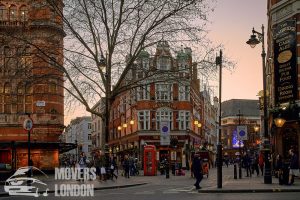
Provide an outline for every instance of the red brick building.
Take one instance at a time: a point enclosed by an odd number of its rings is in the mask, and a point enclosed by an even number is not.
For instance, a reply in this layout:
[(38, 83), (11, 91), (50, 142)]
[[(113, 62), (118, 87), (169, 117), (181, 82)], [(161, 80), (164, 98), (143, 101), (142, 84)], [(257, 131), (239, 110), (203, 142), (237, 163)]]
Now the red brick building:
[[(297, 0), (268, 0), (268, 17), (267, 42), (268, 46), (267, 53), (267, 82), (268, 86), (270, 114), (269, 115), (269, 122), (271, 137), (271, 141), (274, 153), (283, 155), (284, 158), (289, 158), (288, 151), (292, 147), (299, 156), (300, 151), (300, 128), (299, 124), (300, 118), (300, 103), (299, 99), (300, 95), (300, 61), (299, 57), (300, 53), (300, 37), (299, 33), (300, 29), (300, 2)], [(284, 119), (285, 123), (276, 125), (275, 122), (279, 118)]]
[[(31, 133), (31, 157), (35, 166), (41, 169), (51, 170), (59, 164), (58, 158), (60, 146), (58, 139), (63, 130), (64, 126), (63, 116), (64, 114), (64, 95), (63, 88), (58, 86), (63, 86), (63, 73), (53, 66), (59, 64), (63, 65), (63, 38), (65, 34), (63, 30), (63, 25), (62, 21), (49, 6), (46, 6), (45, 1), (17, 0), (13, 1), (5, 0), (0, 1), (0, 114), (0, 163), (9, 164), (14, 168), (22, 166), (27, 166), (27, 132), (23, 129), (22, 124), (28, 112), (34, 123)], [(61, 10), (63, 6), (62, 1), (56, 1)], [(45, 54), (41, 53), (42, 50)]]
[[(176, 160), (185, 167), (195, 147), (199, 147), (203, 139), (202, 135), (203, 113), (203, 98), (200, 97), (200, 89), (199, 80), (197, 77), (197, 66), (192, 60), (192, 50), (188, 47), (180, 50), (173, 58), (168, 42), (163, 41), (157, 44), (155, 55), (151, 56), (146, 50), (141, 52), (134, 67), (128, 72), (123, 80), (119, 80), (119, 86), (126, 85), (138, 80), (144, 79), (141, 84), (116, 96), (112, 104), (110, 116), (110, 129), (109, 140), (110, 152), (120, 158), (126, 154), (136, 157), (142, 160), (143, 145), (155, 145), (157, 149), (156, 159), (160, 160), (166, 157), (174, 162)], [(170, 137), (165, 138), (161, 137), (161, 132), (162, 125), (167, 127)], [(173, 156), (171, 160), (171, 153)]]

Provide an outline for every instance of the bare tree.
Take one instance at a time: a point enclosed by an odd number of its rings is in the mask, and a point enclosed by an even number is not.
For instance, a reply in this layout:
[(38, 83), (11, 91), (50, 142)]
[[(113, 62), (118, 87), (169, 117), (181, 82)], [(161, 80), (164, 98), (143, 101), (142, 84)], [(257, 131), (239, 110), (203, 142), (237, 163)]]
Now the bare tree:
[[(199, 72), (206, 76), (216, 70), (214, 62), (214, 50), (220, 46), (212, 46), (206, 35), (207, 16), (211, 12), (215, 1), (209, 0), (167, 0), (161, 1), (139, 0), (64, 0), (64, 6), (58, 0), (46, 0), (48, 4), (40, 7), (51, 8), (49, 12), (53, 17), (63, 21), (65, 34), (64, 45), (58, 44), (64, 50), (64, 58), (63, 62), (59, 59), (52, 59), (56, 51), (60, 51), (60, 48), (51, 50), (36, 45), (34, 35), (26, 38), (8, 34), (13, 40), (21, 40), (33, 48), (36, 55), (45, 62), (53, 62), (55, 70), (62, 72), (65, 76), (65, 83), (60, 85), (68, 91), (70, 99), (75, 99), (83, 105), (87, 111), (102, 117), (102, 113), (92, 109), (94, 103), (104, 96), (109, 100), (109, 109), (112, 98), (121, 92), (139, 86), (144, 79), (133, 79), (125, 86), (118, 80), (125, 80), (128, 72), (137, 66), (135, 62), (141, 52), (145, 49), (152, 51), (159, 41), (168, 41), (171, 47), (181, 45), (193, 45), (198, 47), (197, 60)], [(158, 76), (162, 77), (159, 71), (152, 70), (148, 75), (148, 80), (159, 81)], [(164, 74), (165, 79), (174, 76), (174, 71)], [(105, 68), (101, 67), (103, 63), (105, 57)], [(43, 75), (51, 76), (49, 72)], [(47, 36), (55, 37), (55, 34)], [(32, 80), (38, 80), (35, 76)], [(228, 65), (232, 64), (229, 60)], [(42, 74), (39, 79), (43, 78)]]

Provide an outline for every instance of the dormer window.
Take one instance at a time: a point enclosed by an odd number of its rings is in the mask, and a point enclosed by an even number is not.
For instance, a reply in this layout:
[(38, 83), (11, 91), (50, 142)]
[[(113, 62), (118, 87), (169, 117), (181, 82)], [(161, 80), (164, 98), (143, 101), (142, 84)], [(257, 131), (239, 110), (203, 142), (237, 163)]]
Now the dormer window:
[(157, 65), (157, 69), (160, 70), (170, 70), (171, 65), (171, 61), (169, 57), (160, 57), (159, 59), (158, 57)]

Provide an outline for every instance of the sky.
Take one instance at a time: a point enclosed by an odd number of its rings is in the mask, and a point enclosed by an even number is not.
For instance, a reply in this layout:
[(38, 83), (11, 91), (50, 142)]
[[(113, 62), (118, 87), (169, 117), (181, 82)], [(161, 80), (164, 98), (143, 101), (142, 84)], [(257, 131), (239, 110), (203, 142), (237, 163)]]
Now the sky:
[[(211, 22), (208, 29), (210, 30), (209, 37), (215, 43), (221, 43), (224, 45), (223, 54), (224, 54), (237, 63), (234, 71), (223, 70), (222, 77), (222, 101), (233, 99), (258, 99), (257, 95), (260, 90), (262, 90), (262, 62), (261, 53), (262, 49), (261, 45), (257, 45), (253, 50), (246, 42), (252, 33), (252, 28), (254, 27), (256, 31), (261, 32), (261, 27), (263, 23), (267, 28), (267, 0), (218, 0), (215, 8), (208, 18)], [(79, 116), (89, 115), (84, 108), (77, 107), (75, 110), (65, 111), (65, 125), (69, 124), (70, 120)], [(217, 93), (213, 95), (218, 95)]]
[(218, 0), (216, 7), (210, 18), (211, 23), (209, 36), (212, 41), (224, 44), (223, 54), (225, 54), (237, 63), (234, 71), (223, 70), (222, 77), (222, 101), (233, 99), (257, 99), (257, 94), (263, 87), (262, 80), (262, 61), (261, 54), (262, 50), (261, 43), (252, 49), (246, 42), (251, 36), (253, 26), (256, 31), (261, 32), (261, 27), (263, 23), (266, 28), (267, 24), (267, 0)]

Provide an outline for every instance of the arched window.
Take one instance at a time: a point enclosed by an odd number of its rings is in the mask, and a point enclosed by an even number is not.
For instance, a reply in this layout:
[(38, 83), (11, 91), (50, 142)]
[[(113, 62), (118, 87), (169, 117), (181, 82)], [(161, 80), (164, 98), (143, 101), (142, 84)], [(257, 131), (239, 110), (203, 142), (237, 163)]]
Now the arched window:
[(11, 101), (12, 103), (11, 94), (11, 84), (9, 83), (5, 83), (4, 88), (4, 113), (11, 113)]
[(28, 20), (28, 10), (26, 6), (22, 6), (20, 9), (20, 15), (19, 13), (20, 18), (20, 22), (21, 20), (23, 22)]
[(17, 112), (19, 113), (23, 113), (24, 111), (24, 87), (23, 83), (19, 83), (17, 87)]
[(9, 83), (5, 83), (4, 88), (4, 93), (6, 94), (10, 94), (11, 92), (11, 84)]
[(5, 21), (7, 18), (7, 11), (5, 6), (4, 5), (0, 5), (0, 21)]
[(25, 112), (27, 113), (31, 113), (32, 111), (32, 91), (33, 93), (32, 86), (29, 84), (28, 83), (25, 87)]
[(9, 20), (12, 21), (16, 21), (17, 19), (17, 7), (15, 5), (11, 5), (9, 11)]

